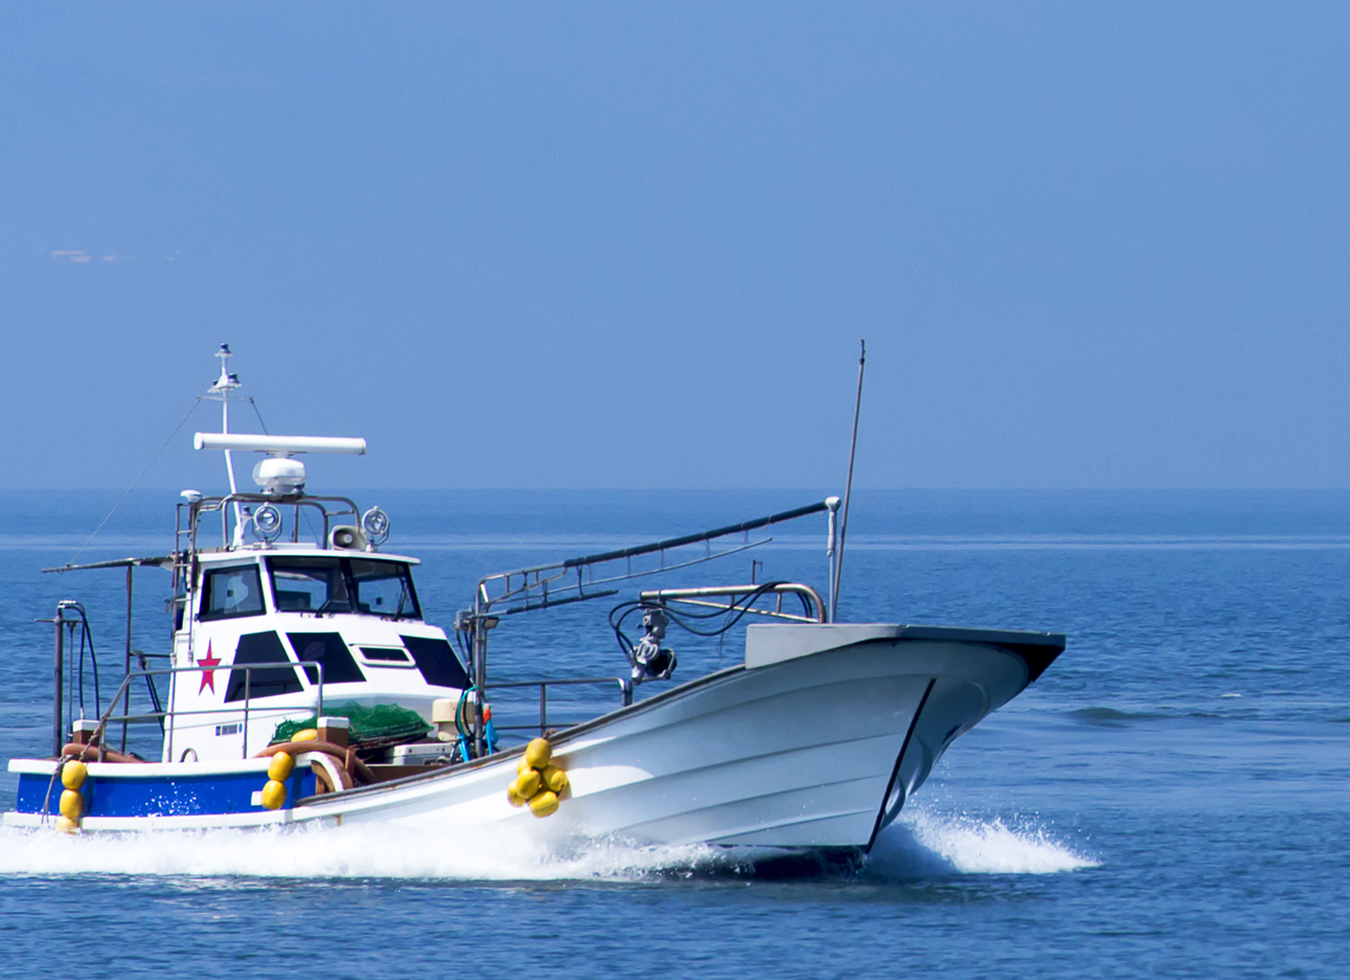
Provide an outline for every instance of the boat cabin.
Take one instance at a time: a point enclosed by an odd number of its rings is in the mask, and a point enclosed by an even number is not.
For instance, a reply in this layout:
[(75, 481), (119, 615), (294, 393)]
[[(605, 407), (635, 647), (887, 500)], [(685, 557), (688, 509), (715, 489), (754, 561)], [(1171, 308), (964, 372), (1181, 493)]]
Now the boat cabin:
[[(430, 724), (436, 699), (459, 699), (470, 682), (443, 629), (424, 623), (411, 571), (418, 559), (378, 553), (374, 537), (356, 526), (334, 525), (334, 515), (356, 514), (355, 504), (343, 498), (235, 494), (216, 498), (191, 497), (180, 508), (179, 538), (186, 546), (175, 555), (175, 628), (162, 761), (246, 758), (269, 744), (279, 722), (322, 713), (322, 707), (354, 701), (366, 706), (393, 704), (416, 711)], [(198, 536), (212, 513), (238, 510), (236, 518), (222, 521), (222, 533), (234, 528), (229, 541), (216, 548), (201, 548)], [(382, 512), (368, 510), (364, 524), (388, 527)], [(323, 536), (317, 542), (301, 542), (299, 529), (307, 525)], [(278, 540), (288, 530), (292, 541)]]

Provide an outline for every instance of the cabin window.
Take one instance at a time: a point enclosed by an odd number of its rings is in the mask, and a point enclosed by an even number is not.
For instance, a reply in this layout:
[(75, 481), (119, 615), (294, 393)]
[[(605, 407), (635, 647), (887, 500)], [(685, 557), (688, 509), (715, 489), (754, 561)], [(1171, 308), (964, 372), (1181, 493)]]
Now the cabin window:
[(345, 575), (339, 558), (297, 558), (268, 559), (277, 611), (282, 612), (352, 612)]
[(367, 664), (377, 666), (415, 667), (415, 663), (406, 650), (399, 648), (377, 647), (363, 646), (358, 648), (361, 660)]
[[(225, 702), (244, 701), (246, 696), (250, 699), (299, 692), (302, 688), (278, 635), (273, 631), (241, 635), (234, 657)], [(243, 670), (237, 668), (260, 664), (288, 664), (284, 667)]]
[(259, 569), (255, 565), (208, 570), (203, 577), (202, 596), (198, 619), (204, 621), (256, 615), (261, 615), (264, 611)]
[(349, 560), (356, 598), (358, 612), (397, 618), (421, 619), (420, 613), (407, 566), (401, 563), (355, 558)]
[[(289, 633), (288, 636), (299, 660), (303, 662), (316, 662), (322, 665), (322, 678), (325, 685), (344, 683), (362, 682), (366, 679), (339, 633)], [(317, 684), (319, 680), (319, 669), (308, 665), (305, 670), (310, 683)]]
[(421, 615), (408, 567), (405, 563), (353, 557), (278, 557), (267, 559), (277, 611), (309, 613), (358, 613), (398, 619), (420, 619)]
[(447, 641), (439, 638), (406, 636), (400, 637), (428, 684), (465, 690), (469, 685), (467, 674)]

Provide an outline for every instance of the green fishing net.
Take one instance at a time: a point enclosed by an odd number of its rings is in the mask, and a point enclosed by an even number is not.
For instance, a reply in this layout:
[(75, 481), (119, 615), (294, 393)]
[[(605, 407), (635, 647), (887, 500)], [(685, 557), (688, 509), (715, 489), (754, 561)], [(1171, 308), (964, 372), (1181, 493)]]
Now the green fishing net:
[[(378, 743), (392, 744), (424, 736), (432, 728), (416, 711), (389, 703), (367, 707), (351, 700), (341, 705), (324, 707), (324, 716), (340, 716), (348, 718), (350, 723), (349, 742), (355, 745)], [(317, 715), (302, 720), (281, 722), (275, 729), (271, 744), (290, 741), (296, 732), (317, 727)]]

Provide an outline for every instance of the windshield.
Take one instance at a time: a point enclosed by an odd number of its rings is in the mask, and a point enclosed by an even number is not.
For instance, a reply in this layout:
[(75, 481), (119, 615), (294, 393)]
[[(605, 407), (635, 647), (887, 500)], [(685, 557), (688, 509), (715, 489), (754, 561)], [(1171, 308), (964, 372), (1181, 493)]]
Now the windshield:
[(405, 563), (362, 558), (330, 557), (268, 558), (276, 607), (279, 612), (358, 613), (401, 619), (421, 619), (408, 567)]
[(272, 574), (272, 585), (278, 611), (319, 612), (351, 612), (351, 607), (345, 577), (342, 572), (341, 560), (336, 558), (289, 558), (285, 559), (269, 559), (268, 564)]
[(358, 612), (390, 616), (397, 618), (420, 618), (408, 568), (401, 563), (355, 558), (345, 559), (349, 564)]

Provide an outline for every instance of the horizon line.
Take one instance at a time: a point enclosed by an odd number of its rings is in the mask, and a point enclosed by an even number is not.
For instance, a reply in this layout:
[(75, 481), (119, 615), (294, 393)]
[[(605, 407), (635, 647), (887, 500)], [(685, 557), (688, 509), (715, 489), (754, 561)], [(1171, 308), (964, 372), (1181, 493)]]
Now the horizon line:
[[(883, 487), (854, 487), (854, 492), (873, 493), (1142, 493), (1255, 493), (1278, 492), (1350, 492), (1350, 486), (973, 486), (917, 486)], [(337, 486), (308, 494), (314, 496), (362, 492), (511, 493), (805, 493), (813, 494), (832, 493), (827, 487), (640, 487), (606, 486), (576, 487), (563, 486), (541, 487), (502, 486), (468, 487), (372, 485)], [(0, 486), (0, 493), (62, 493), (77, 492), (100, 493), (182, 493), (183, 487), (157, 486), (141, 486), (130, 488), (111, 486), (68, 486), (64, 487)], [(203, 491), (215, 496), (216, 491)]]

